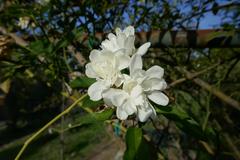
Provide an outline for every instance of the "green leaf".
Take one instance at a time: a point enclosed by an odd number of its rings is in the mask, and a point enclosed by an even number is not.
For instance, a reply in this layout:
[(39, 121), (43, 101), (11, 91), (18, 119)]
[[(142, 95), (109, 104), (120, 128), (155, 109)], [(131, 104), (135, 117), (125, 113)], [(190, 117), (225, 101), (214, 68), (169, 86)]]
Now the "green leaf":
[(203, 108), (199, 105), (198, 101), (195, 100), (192, 95), (186, 92), (180, 90), (176, 90), (178, 91), (175, 91), (177, 99), (176, 101), (179, 106), (181, 106), (182, 109), (187, 112), (188, 115), (194, 118), (197, 122), (201, 122), (203, 119), (206, 113), (205, 113), (200, 109)]
[(104, 110), (104, 111), (93, 114), (93, 116), (94, 116), (96, 120), (100, 121), (104, 121), (110, 119), (114, 111), (113, 109), (108, 109)]
[(107, 109), (101, 112), (96, 112), (87, 114), (83, 116), (81, 116), (77, 119), (76, 123), (79, 124), (83, 125), (90, 124), (102, 123), (103, 122), (106, 120), (110, 119), (114, 111), (113, 109)]
[(139, 148), (142, 141), (142, 130), (139, 128), (130, 128), (127, 130), (126, 137), (126, 144), (127, 148), (125, 153), (124, 156), (124, 160), (131, 160), (136, 159)]
[(66, 47), (69, 43), (70, 42), (66, 39), (61, 39), (63, 40), (58, 41), (54, 49), (54, 53), (55, 52), (62, 48)]
[(163, 115), (169, 119), (175, 121), (175, 122), (178, 127), (179, 128), (190, 135), (194, 137), (202, 140), (206, 140), (210, 138), (215, 138), (215, 134), (212, 130), (208, 129), (205, 131), (203, 131), (201, 125), (188, 115), (180, 106), (176, 105), (172, 105), (167, 107), (161, 106), (160, 105), (157, 109), (156, 107), (156, 112)]
[(34, 41), (29, 44), (29, 47), (33, 54), (37, 55), (41, 54), (45, 54), (47, 55), (52, 53), (53, 49), (53, 45), (46, 40), (36, 40), (38, 41)]
[(89, 78), (85, 76), (83, 77), (79, 77), (70, 82), (70, 86), (73, 88), (87, 88), (92, 84), (95, 82), (96, 82), (96, 80), (92, 78)]
[(157, 159), (157, 152), (151, 144), (147, 142), (143, 136), (143, 133), (141, 128), (129, 128), (127, 131), (126, 136), (126, 140), (125, 138), (127, 148), (124, 154), (124, 160), (153, 160)]
[(103, 104), (104, 102), (102, 100), (96, 101), (92, 101), (89, 96), (86, 96), (82, 101), (81, 107), (84, 108), (88, 108), (86, 107), (91, 108), (95, 108)]

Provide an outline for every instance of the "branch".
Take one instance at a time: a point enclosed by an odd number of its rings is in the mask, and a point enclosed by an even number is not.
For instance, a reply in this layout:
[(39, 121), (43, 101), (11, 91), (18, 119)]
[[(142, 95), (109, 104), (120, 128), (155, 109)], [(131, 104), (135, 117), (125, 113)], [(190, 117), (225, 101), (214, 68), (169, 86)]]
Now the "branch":
[(0, 32), (2, 32), (2, 34), (10, 36), (13, 40), (14, 39), (16, 44), (20, 46), (26, 47), (28, 44), (25, 40), (16, 35), (17, 34), (7, 32), (7, 30), (3, 27), (0, 26)]
[(73, 45), (71, 45), (67, 47), (68, 51), (73, 53), (75, 57), (81, 66), (84, 66), (85, 65), (87, 61), (82, 54), (78, 51), (76, 49)]
[[(2, 34), (10, 36), (15, 42), (18, 45), (22, 47), (26, 48), (26, 45), (27, 47), (29, 43), (20, 37), (18, 36), (14, 33), (9, 33), (5, 28), (0, 26), (0, 31)], [(81, 66), (84, 66), (87, 61), (86, 60), (81, 53), (77, 51), (74, 47), (74, 46), (71, 45), (67, 47), (68, 51), (74, 53), (75, 58), (76, 58)]]
[[(168, 89), (180, 83), (182, 83), (187, 80), (189, 80), (195, 78), (200, 75), (212, 69), (213, 69), (221, 63), (217, 63), (207, 68), (195, 73), (193, 73), (187, 78), (181, 78), (175, 81), (174, 81), (168, 85), (167, 89)], [(180, 70), (180, 68), (177, 68), (177, 70)]]
[(65, 110), (59, 114), (49, 122), (40, 129), (28, 139), (25, 142), (23, 146), (15, 158), (15, 160), (18, 160), (23, 153), (27, 146), (38, 136), (51, 125), (59, 119), (64, 115), (68, 113), (82, 100), (88, 95), (86, 94), (85, 94), (77, 100), (70, 106)]
[(223, 136), (225, 139), (227, 143), (230, 148), (234, 153), (235, 156), (234, 157), (239, 160), (240, 160), (240, 153), (238, 149), (234, 144), (234, 143), (227, 133), (223, 134)]
[(205, 13), (210, 12), (213, 10), (219, 10), (225, 8), (236, 6), (238, 6), (239, 8), (240, 4), (240, 3), (234, 3), (236, 2), (232, 3), (228, 3), (220, 6), (213, 7), (209, 9), (203, 10), (201, 12), (195, 13), (184, 19), (180, 22), (178, 23), (181, 24), (182, 24), (186, 21), (193, 18), (194, 17), (202, 15)]
[(228, 104), (234, 108), (240, 111), (240, 106), (239, 102), (233, 99), (222, 92), (216, 88), (212, 86), (206, 82), (199, 78), (194, 78), (193, 80), (192, 77), (195, 75), (184, 69), (178, 68), (177, 68), (178, 70), (179, 71), (185, 74), (186, 78), (191, 80), (192, 78), (192, 80), (193, 82), (201, 87), (206, 90), (210, 92), (224, 102)]

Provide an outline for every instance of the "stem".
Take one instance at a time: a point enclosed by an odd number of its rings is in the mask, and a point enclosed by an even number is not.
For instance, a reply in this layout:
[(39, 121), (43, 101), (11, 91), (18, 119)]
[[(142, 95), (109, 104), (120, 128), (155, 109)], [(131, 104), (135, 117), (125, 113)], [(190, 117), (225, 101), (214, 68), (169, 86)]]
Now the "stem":
[(16, 157), (15, 156), (15, 160), (18, 160), (23, 153), (27, 146), (39, 135), (51, 125), (59, 119), (64, 115), (71, 111), (77, 104), (87, 96), (87, 94), (85, 94), (78, 99), (70, 106), (65, 110), (59, 114), (49, 122), (40, 129), (28, 139), (24, 142), (24, 144), (21, 149), (18, 153)]
[(208, 98), (207, 96), (206, 112), (206, 118), (205, 116), (204, 121), (202, 127), (203, 131), (206, 129), (210, 114), (211, 114), (210, 109), (210, 105), (211, 95), (212, 95), (210, 91)]
[(44, 37), (45, 35), (45, 37), (48, 41), (49, 43), (50, 41), (50, 40), (46, 32), (42, 26), (36, 19), (34, 15), (32, 13), (31, 17), (36, 25), (40, 28), (43, 34)]
[[(65, 144), (64, 139), (64, 132), (61, 132), (60, 135), (60, 146), (61, 144), (60, 151), (60, 160), (64, 160), (64, 142)], [(62, 96), (62, 100), (61, 111), (62, 113), (65, 109), (65, 98), (66, 97)], [(63, 130), (64, 124), (64, 119), (65, 121), (64, 116), (62, 116), (61, 119), (61, 130)], [(62, 81), (62, 88), (63, 92), (65, 90), (64, 81)]]

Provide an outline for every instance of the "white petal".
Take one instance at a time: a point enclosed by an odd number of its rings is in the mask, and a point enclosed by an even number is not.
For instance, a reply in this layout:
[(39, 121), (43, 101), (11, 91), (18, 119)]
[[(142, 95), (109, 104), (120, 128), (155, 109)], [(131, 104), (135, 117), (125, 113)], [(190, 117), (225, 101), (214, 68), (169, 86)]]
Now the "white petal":
[(156, 113), (155, 109), (154, 108), (151, 104), (151, 103), (147, 101), (148, 105), (152, 110), (153, 111), (151, 117), (151, 118), (155, 118), (157, 114)]
[(121, 75), (119, 76), (118, 76), (114, 84), (117, 86), (115, 87), (120, 87), (124, 81), (124, 77)]
[(92, 67), (92, 65), (93, 64), (90, 63), (86, 64), (85, 69), (86, 67), (85, 73), (88, 77), (93, 78), (97, 78), (98, 76)]
[(134, 73), (131, 74), (131, 77), (135, 80), (140, 84), (148, 77), (144, 76), (146, 75), (145, 72), (147, 72), (141, 69), (137, 69), (139, 70), (135, 70)]
[(134, 73), (136, 70), (141, 69), (142, 69), (143, 64), (142, 63), (142, 57), (140, 55), (134, 54), (136, 55), (133, 55), (131, 59), (129, 68), (130, 72), (130, 75)]
[(148, 96), (148, 98), (154, 102), (155, 103), (159, 105), (166, 106), (169, 102), (169, 98), (164, 94), (160, 91), (155, 91), (151, 92)]
[(166, 89), (167, 85), (165, 81), (165, 80), (157, 78), (150, 78), (152, 79), (147, 79), (142, 82), (141, 86), (143, 87), (144, 91), (149, 91), (158, 90), (162, 90)]
[(120, 87), (122, 85), (124, 81), (127, 81), (131, 79), (129, 75), (123, 74), (119, 74), (114, 84), (117, 86), (115, 87)]
[(149, 107), (145, 108), (142, 107), (141, 109), (139, 106), (138, 111), (138, 117), (139, 121), (144, 122), (153, 114), (153, 110), (150, 108)]
[(118, 68), (120, 70), (127, 68), (129, 66), (130, 60), (131, 60), (129, 56), (127, 55), (121, 54), (123, 55), (117, 55), (116, 60), (117, 58), (117, 62)]
[(125, 53), (128, 55), (132, 55), (134, 53), (135, 49), (134, 43), (135, 39), (135, 36), (132, 35), (128, 37), (127, 38), (125, 41), (125, 45), (124, 43), (125, 47)]
[(133, 26), (129, 26), (123, 30), (123, 34), (124, 32), (126, 35), (127, 36), (134, 35), (135, 31), (134, 27)]
[(133, 113), (137, 112), (136, 106), (134, 104), (129, 98), (126, 102), (125, 100), (125, 102), (122, 106), (122, 107), (128, 115), (132, 115)]
[(101, 46), (102, 49), (113, 51), (116, 49), (114, 48), (113, 47), (111, 41), (107, 40), (103, 40), (105, 41), (102, 41)]
[(120, 28), (116, 28), (116, 30), (115, 30), (117, 37), (121, 32), (122, 34), (122, 30)]
[(109, 89), (104, 91), (102, 94), (103, 99), (105, 104), (110, 107), (117, 107), (115, 106), (114, 106), (112, 102), (112, 98), (109, 96), (113, 94), (112, 93), (108, 91), (112, 89), (111, 88)]
[(109, 40), (113, 40), (117, 38), (116, 37), (113, 33), (109, 33), (107, 37), (108, 37)]
[(136, 81), (132, 79), (127, 79), (129, 80), (125, 80), (123, 85), (122, 89), (128, 93), (131, 93), (132, 89), (137, 85), (137, 81)]
[(103, 82), (98, 81), (94, 83), (88, 88), (88, 95), (89, 95), (91, 100), (96, 101), (100, 100), (102, 97), (102, 92), (108, 88), (110, 86), (108, 86)]
[(143, 91), (141, 86), (140, 85), (136, 85), (136, 86), (132, 88), (131, 92), (130, 96), (131, 94), (131, 97), (135, 98), (141, 95)]
[(128, 94), (125, 91), (118, 89), (111, 88), (103, 92), (102, 96), (103, 96), (104, 101), (105, 101), (109, 104), (111, 105), (109, 106), (114, 106), (118, 107), (122, 105), (126, 100), (128, 98)]
[[(102, 50), (102, 56), (100, 56), (98, 62), (101, 61), (99, 62), (105, 63), (103, 62), (107, 63), (113, 67), (115, 67), (116, 63), (116, 55), (114, 54), (115, 53), (109, 50)], [(109, 70), (111, 68), (109, 65)]]
[(156, 65), (154, 66), (153, 66), (146, 71), (146, 75), (150, 78), (162, 78), (164, 73), (164, 69), (161, 67)]
[(128, 116), (128, 115), (122, 107), (117, 107), (116, 114), (118, 118), (118, 119), (122, 120), (126, 120)]
[(120, 49), (124, 48), (124, 44), (126, 39), (126, 35), (122, 33), (120, 33), (117, 37), (117, 44), (120, 48)]
[(100, 54), (101, 56), (101, 51), (95, 49), (90, 52), (90, 56), (89, 57), (90, 61), (94, 61), (99, 60)]
[(135, 36), (131, 35), (132, 36), (128, 36), (125, 42), (126, 49), (127, 48), (134, 48), (134, 46)]
[(150, 44), (152, 43), (148, 42), (144, 44), (139, 47), (136, 53), (136, 54), (140, 55), (144, 55), (148, 50), (148, 48), (152, 45)]
[(117, 42), (117, 38), (113, 33), (109, 33), (111, 34), (108, 34), (108, 37), (111, 43), (112, 50), (110, 51), (115, 51), (118, 47), (116, 46), (118, 46)]
[(128, 81), (132, 78), (130, 76), (126, 74), (122, 74), (124, 81)]

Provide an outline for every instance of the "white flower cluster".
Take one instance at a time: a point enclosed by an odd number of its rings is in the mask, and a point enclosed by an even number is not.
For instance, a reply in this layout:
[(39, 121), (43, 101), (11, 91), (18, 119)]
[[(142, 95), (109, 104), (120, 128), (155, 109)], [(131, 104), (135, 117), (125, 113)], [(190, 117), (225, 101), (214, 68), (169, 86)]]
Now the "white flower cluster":
[[(167, 85), (164, 79), (163, 80), (164, 69), (159, 66), (154, 66), (145, 71), (142, 68), (142, 57), (148, 50), (150, 43), (148, 42), (136, 49), (134, 44), (135, 38), (135, 32), (133, 27), (129, 26), (123, 30), (116, 28), (116, 35), (112, 33), (108, 34), (108, 38), (101, 43), (101, 50), (92, 50), (89, 57), (91, 62), (86, 65), (86, 75), (91, 78), (95, 78), (96, 82), (89, 87), (88, 92), (91, 100), (96, 101), (103, 98), (104, 101), (107, 106), (112, 106), (117, 107), (116, 112), (117, 117), (121, 120), (126, 120), (129, 115), (136, 114), (139, 121), (144, 122), (150, 117), (154, 117), (156, 114), (155, 110), (149, 101), (149, 99), (155, 103), (164, 106), (168, 104), (169, 100), (167, 96), (160, 91), (166, 89)], [(129, 71), (129, 74), (125, 74), (124, 72)]]

